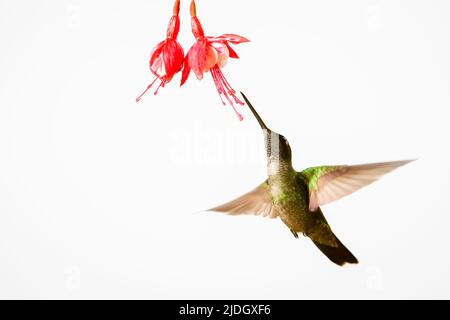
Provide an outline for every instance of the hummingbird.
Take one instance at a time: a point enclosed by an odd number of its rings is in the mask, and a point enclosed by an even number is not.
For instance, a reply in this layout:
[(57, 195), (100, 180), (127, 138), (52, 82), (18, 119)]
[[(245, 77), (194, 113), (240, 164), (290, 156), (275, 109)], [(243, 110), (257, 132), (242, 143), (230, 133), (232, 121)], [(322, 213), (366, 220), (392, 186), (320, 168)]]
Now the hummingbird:
[(289, 229), (296, 239), (301, 234), (310, 239), (317, 248), (330, 260), (340, 266), (347, 264), (357, 264), (358, 260), (342, 243), (333, 232), (322, 212), (320, 207), (350, 194), (372, 183), (385, 174), (412, 161), (406, 160), (354, 165), (339, 165), (311, 167), (299, 172), (292, 167), (292, 152), (288, 140), (282, 135), (268, 128), (245, 95), (241, 92), (243, 98), (259, 124), (264, 134), (267, 159), (267, 170), (268, 178), (261, 184), (249, 192), (225, 204), (208, 210), (234, 215), (247, 214), (271, 218), (279, 218)]

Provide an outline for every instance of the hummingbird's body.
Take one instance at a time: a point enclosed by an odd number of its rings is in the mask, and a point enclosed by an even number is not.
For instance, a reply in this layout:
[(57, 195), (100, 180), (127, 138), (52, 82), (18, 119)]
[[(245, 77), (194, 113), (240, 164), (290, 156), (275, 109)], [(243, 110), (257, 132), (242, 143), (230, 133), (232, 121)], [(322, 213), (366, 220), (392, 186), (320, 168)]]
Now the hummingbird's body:
[(279, 214), (280, 219), (286, 224), (293, 233), (306, 233), (308, 224), (311, 224), (308, 214), (308, 206), (307, 202), (308, 194), (306, 186), (299, 178), (296, 172), (289, 163), (281, 162), (270, 163), (269, 159), (268, 172), (267, 189), (274, 207)]
[(273, 206), (278, 213), (279, 217), (296, 237), (301, 233), (310, 238), (314, 243), (332, 246), (337, 246), (337, 239), (333, 233), (319, 207), (314, 213), (310, 211), (308, 202), (309, 196), (307, 178), (300, 172), (295, 171), (288, 159), (279, 159), (272, 160), (269, 156), (268, 163), (268, 170), (267, 191), (269, 193), (271, 202)]
[(242, 214), (253, 214), (273, 218), (280, 218), (297, 239), (300, 233), (310, 238), (313, 242), (330, 260), (339, 265), (347, 263), (359, 263), (353, 255), (339, 240), (332, 231), (319, 206), (339, 199), (371, 183), (384, 174), (410, 161), (399, 161), (348, 166), (347, 165), (314, 167), (298, 172), (293, 169), (291, 159), (291, 151), (287, 138), (269, 129), (264, 123), (244, 94), (244, 99), (258, 121), (264, 133), (267, 155), (267, 163), (268, 179), (252, 191), (224, 205), (211, 209), (211, 211), (218, 211), (233, 215)]

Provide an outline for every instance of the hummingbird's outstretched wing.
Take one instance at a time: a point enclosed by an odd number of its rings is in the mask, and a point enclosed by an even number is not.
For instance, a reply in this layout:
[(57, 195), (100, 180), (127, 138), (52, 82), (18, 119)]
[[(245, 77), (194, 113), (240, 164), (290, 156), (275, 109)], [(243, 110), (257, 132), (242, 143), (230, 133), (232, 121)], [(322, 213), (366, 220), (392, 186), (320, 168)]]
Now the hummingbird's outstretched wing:
[(278, 213), (272, 205), (269, 195), (267, 191), (267, 182), (265, 182), (260, 185), (251, 191), (229, 202), (218, 207), (213, 208), (206, 211), (215, 211), (225, 213), (231, 215), (239, 215), (244, 214), (251, 215), (251, 214), (263, 217), (274, 218), (278, 217)]
[(315, 211), (320, 206), (332, 202), (352, 193), (372, 183), (385, 174), (390, 172), (397, 168), (406, 164), (414, 160), (397, 161), (378, 163), (366, 164), (349, 166), (345, 165), (335, 166), (322, 166), (309, 168), (299, 173), (303, 179), (307, 182), (309, 190), (309, 207), (310, 211)]

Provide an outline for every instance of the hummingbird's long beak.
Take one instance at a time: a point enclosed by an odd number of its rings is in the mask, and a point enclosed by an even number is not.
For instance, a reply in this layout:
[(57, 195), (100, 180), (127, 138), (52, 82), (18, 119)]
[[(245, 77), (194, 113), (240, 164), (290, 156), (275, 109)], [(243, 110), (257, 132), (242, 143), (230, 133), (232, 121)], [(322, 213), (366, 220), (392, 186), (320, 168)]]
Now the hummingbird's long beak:
[(244, 93), (240, 92), (249, 108), (252, 112), (255, 117), (263, 130), (267, 130), (270, 131), (261, 118), (252, 105), (245, 95)]

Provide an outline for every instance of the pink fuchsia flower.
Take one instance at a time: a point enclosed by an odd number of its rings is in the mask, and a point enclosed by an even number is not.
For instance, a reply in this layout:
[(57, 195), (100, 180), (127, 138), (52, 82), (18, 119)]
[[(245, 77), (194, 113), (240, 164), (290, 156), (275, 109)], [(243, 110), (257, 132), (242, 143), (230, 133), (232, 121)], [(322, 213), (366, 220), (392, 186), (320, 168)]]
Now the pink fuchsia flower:
[(180, 25), (179, 13), (180, 9), (180, 0), (176, 0), (173, 9), (173, 15), (170, 20), (167, 30), (167, 35), (165, 40), (156, 45), (151, 54), (151, 57), (149, 62), (150, 70), (156, 77), (154, 80), (138, 98), (136, 98), (136, 102), (139, 102), (142, 97), (153, 85), (157, 80), (161, 80), (159, 85), (154, 93), (156, 95), (160, 87), (163, 87), (170, 82), (174, 75), (182, 70), (184, 57), (184, 52), (177, 40), (177, 36), (179, 31)]
[(189, 76), (191, 69), (200, 81), (203, 77), (203, 73), (210, 72), (218, 92), (223, 104), (226, 105), (226, 101), (231, 106), (240, 120), (244, 117), (235, 109), (235, 104), (243, 105), (245, 104), (236, 97), (236, 91), (230, 85), (223, 74), (221, 70), (227, 63), (228, 58), (239, 58), (235, 51), (231, 48), (230, 44), (238, 44), (250, 41), (242, 36), (231, 34), (225, 34), (217, 37), (205, 36), (201, 24), (196, 15), (196, 10), (195, 1), (192, 0), (190, 8), (192, 32), (196, 39), (196, 43), (192, 46), (184, 59), (184, 64), (181, 82), (181, 86), (185, 83)]

